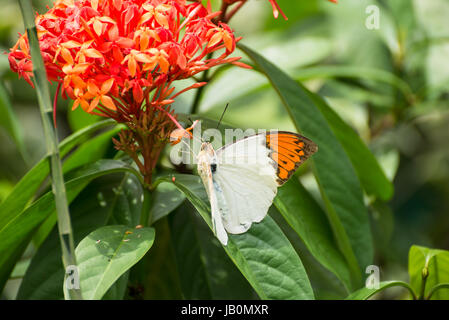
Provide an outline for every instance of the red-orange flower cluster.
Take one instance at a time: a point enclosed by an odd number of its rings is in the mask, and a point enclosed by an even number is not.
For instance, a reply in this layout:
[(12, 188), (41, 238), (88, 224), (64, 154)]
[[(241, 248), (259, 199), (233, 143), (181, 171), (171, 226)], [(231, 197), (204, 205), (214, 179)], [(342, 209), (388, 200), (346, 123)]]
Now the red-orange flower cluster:
[[(159, 107), (172, 103), (174, 97), (172, 83), (177, 80), (187, 78), (219, 64), (233, 63), (240, 58), (227, 58), (235, 49), (236, 40), (232, 31), (225, 23), (213, 24), (212, 19), (218, 15), (198, 2), (188, 3), (184, 0), (57, 0), (47, 13), (37, 16), (36, 23), (42, 53), (49, 80), (61, 83), (63, 96), (74, 100), (73, 108), (80, 106), (87, 112), (111, 117), (121, 122), (131, 121), (132, 115), (138, 115), (144, 102)], [(11, 68), (31, 84), (32, 68), (27, 37), (23, 34), (8, 55)], [(222, 48), (223, 54), (211, 60), (209, 54)], [(199, 83), (189, 89), (203, 85)]]

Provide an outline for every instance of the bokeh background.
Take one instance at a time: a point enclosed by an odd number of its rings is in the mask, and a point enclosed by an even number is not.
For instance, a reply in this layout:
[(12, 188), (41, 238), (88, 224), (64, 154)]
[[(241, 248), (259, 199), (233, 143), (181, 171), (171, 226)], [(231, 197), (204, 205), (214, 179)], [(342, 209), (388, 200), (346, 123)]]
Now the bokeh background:
[[(381, 280), (408, 280), (407, 269), (409, 247), (413, 244), (449, 250), (449, 55), (449, 0), (340, 0), (338, 5), (322, 0), (277, 0), (290, 20), (274, 19), (269, 1), (263, 0), (250, 0), (230, 23), (245, 44), (262, 54), (311, 90), (323, 96), (334, 110), (357, 131), (379, 160), (389, 178), (394, 181), (395, 195), (389, 203), (371, 203), (371, 216), (376, 250), (375, 263), (381, 267)], [(45, 146), (35, 92), (27, 83), (9, 70), (7, 55), (1, 54), (0, 60), (0, 202), (9, 193), (14, 185), (45, 153)], [(229, 102), (230, 106), (225, 116), (225, 121), (237, 127), (295, 130), (273, 89), (268, 85), (267, 80), (256, 72), (232, 67), (219, 72), (208, 86), (199, 106), (200, 113), (217, 118), (222, 112), (225, 104)], [(18, 33), (24, 30), (17, 1), (0, 0), (0, 52), (6, 52), (15, 43)], [(68, 101), (59, 99), (57, 121), (60, 139), (98, 119), (83, 112), (80, 108), (72, 113)], [(326, 272), (306, 256), (301, 256), (316, 287), (317, 298), (338, 298), (332, 277), (326, 277)], [(379, 29), (367, 29), (366, 22), (370, 15), (366, 10), (373, 4), (380, 10)], [(177, 100), (175, 107), (178, 112), (189, 112), (194, 95), (191, 91)], [(13, 298), (18, 284), (10, 282), (2, 298)], [(379, 298), (400, 298), (404, 291), (391, 289)], [(33, 1), (37, 9), (42, 13), (51, 1)], [(33, 252), (31, 247), (22, 259), (23, 269)], [(304, 184), (311, 190), (317, 187), (305, 177)], [(217, 8), (217, 0), (212, 4)]]

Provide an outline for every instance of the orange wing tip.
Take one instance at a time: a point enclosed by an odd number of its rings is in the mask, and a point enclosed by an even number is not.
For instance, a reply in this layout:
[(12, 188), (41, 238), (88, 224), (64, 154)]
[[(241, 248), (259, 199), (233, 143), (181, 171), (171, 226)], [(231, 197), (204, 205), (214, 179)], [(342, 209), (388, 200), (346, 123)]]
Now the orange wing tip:
[(271, 151), (270, 156), (275, 163), (275, 167), (277, 171), (277, 181), (279, 185), (283, 184), (291, 177), (301, 164), (302, 164), (311, 156), (318, 151), (318, 146), (311, 140), (298, 134), (289, 132), (279, 132), (277, 133), (271, 133), (266, 135), (266, 145)]

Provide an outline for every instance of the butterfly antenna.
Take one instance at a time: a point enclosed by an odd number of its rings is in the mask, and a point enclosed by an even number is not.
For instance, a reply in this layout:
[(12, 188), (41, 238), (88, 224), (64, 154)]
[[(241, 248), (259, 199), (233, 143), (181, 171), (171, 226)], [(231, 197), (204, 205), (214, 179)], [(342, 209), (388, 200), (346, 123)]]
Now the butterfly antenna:
[(226, 111), (229, 105), (229, 103), (227, 103), (223, 112), (218, 123), (217, 128), (218, 129), (220, 125)]

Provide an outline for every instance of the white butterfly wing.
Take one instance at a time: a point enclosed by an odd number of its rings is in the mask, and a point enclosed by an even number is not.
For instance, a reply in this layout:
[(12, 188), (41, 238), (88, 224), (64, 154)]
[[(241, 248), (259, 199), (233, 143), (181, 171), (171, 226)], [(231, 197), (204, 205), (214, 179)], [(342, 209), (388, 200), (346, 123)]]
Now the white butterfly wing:
[(215, 187), (217, 199), (217, 203), (224, 227), (228, 233), (237, 234), (246, 232), (251, 226), (253, 222), (260, 222), (266, 215), (271, 205), (276, 194), (278, 186), (275, 165), (277, 164), (269, 157), (270, 149), (266, 147), (266, 142), (265, 135), (261, 134), (246, 138), (224, 147), (217, 150), (218, 167), (213, 174), (213, 180)]

